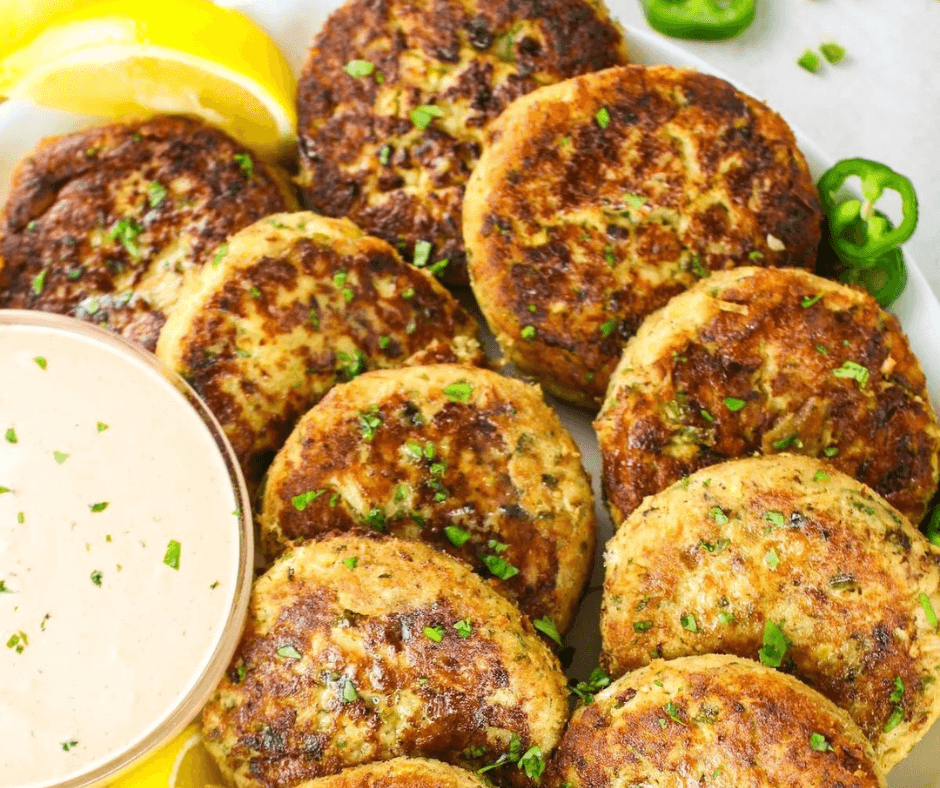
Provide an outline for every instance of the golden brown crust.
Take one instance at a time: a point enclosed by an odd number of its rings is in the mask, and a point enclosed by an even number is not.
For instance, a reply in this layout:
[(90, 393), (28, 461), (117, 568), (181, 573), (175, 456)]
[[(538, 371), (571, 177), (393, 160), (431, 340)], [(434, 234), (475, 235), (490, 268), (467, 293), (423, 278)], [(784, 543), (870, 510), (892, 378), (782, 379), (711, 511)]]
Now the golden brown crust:
[[(521, 0), (511, 3), (489, 0), (424, 0), (418, 3), (395, 0), (351, 0), (330, 16), (313, 45), (301, 77), (298, 98), (304, 200), (311, 209), (330, 216), (349, 216), (367, 231), (392, 243), (410, 261), (417, 241), (432, 243), (430, 262), (448, 259), (444, 275), (448, 282), (467, 283), (460, 219), (464, 188), (492, 122), (510, 102), (533, 89), (578, 74), (628, 62), (622, 32), (600, 0)], [(429, 104), (443, 112), (422, 131), (411, 119), (410, 111)], [(352, 77), (343, 70), (348, 62), (359, 59), (372, 63), (377, 71), (365, 77)]]
[[(468, 563), (498, 591), (511, 597), (532, 620), (548, 616), (562, 634), (570, 626), (593, 563), (596, 523), (590, 482), (581, 465), (579, 448), (536, 388), (487, 370), (455, 365), (433, 365), (370, 373), (337, 387), (301, 420), (271, 467), (265, 488), (260, 524), (265, 553), (276, 556), (291, 539), (316, 537), (333, 530), (374, 530), (426, 542)], [(500, 580), (484, 561), (503, 561), (519, 574)], [(296, 499), (313, 490), (318, 497), (308, 503)]]
[(940, 556), (906, 519), (865, 486), (820, 461), (791, 454), (734, 461), (707, 468), (643, 502), (607, 545), (605, 590), (601, 621), (605, 666), (614, 677), (649, 663), (653, 654), (669, 659), (692, 654), (723, 653), (758, 659), (766, 621), (779, 625), (789, 643), (782, 667), (847, 711), (871, 741), (884, 772), (906, 755), (940, 715), (940, 635), (927, 619), (918, 595), (926, 594), (933, 609), (940, 610)]
[(195, 119), (179, 116), (158, 116), (147, 120), (125, 121), (43, 141), (17, 168), (0, 227), (0, 307), (35, 309), (71, 315), (105, 325), (153, 350), (161, 327), (187, 275), (207, 262), (225, 237), (266, 215), (295, 208), (297, 202), (285, 178), (221, 131)]
[(301, 783), (295, 788), (489, 788), (487, 781), (471, 772), (432, 760), (417, 758), (398, 758), (388, 761), (349, 768), (338, 774)]
[(616, 527), (646, 496), (660, 491), (683, 476), (726, 459), (785, 451), (826, 458), (837, 468), (867, 484), (916, 524), (937, 487), (940, 428), (930, 405), (923, 372), (897, 322), (868, 295), (799, 270), (744, 268), (712, 275), (650, 317), (625, 350), (595, 424), (604, 463), (603, 488)]
[(841, 786), (845, 788), (875, 788), (885, 785), (884, 777), (864, 736), (843, 711), (795, 679), (752, 662), (733, 657), (703, 656), (656, 663), (626, 675), (596, 696), (594, 704), (576, 710), (544, 781), (545, 788), (612, 788), (643, 785), (652, 788), (681, 788), (692, 785), (706, 785), (718, 788), (776, 788), (780, 786)]
[[(404, 755), (431, 757), (476, 770), (513, 751), (516, 757), (537, 746), (547, 759), (559, 740), (567, 713), (565, 682), (557, 661), (523, 615), (459, 562), (417, 542), (346, 534), (303, 544), (284, 556), (254, 585), (247, 626), (228, 673), (203, 713), (203, 735), (208, 749), (239, 788), (285, 788), (353, 766)], [(498, 782), (519, 787), (531, 784), (522, 770), (508, 763), (487, 773)]]
[(493, 127), (493, 144), (485, 151), (469, 183), (464, 208), (464, 235), (469, 253), (471, 281), (482, 310), (507, 356), (521, 369), (536, 376), (548, 391), (574, 402), (597, 407), (623, 346), (646, 316), (711, 271), (742, 265), (814, 267), (822, 220), (814, 184), (788, 125), (767, 107), (715, 77), (668, 66), (629, 66), (587, 75), (536, 91), (515, 103)]
[(156, 354), (188, 379), (222, 424), (252, 487), (275, 452), (282, 446), (297, 419), (337, 383), (367, 370), (435, 360), (481, 363), (485, 360), (476, 339), (477, 325), (445, 289), (428, 274), (405, 264), (387, 243), (365, 235), (348, 220), (328, 219), (309, 213), (271, 215), (236, 234), (222, 246), (200, 278), (183, 287), (179, 303), (161, 332)]

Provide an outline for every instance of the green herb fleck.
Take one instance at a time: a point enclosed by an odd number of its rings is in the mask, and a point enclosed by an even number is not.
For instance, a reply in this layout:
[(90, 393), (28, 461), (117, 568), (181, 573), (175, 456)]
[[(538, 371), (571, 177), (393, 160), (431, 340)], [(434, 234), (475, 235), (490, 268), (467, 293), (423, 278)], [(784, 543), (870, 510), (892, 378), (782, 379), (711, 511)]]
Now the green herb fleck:
[(828, 743), (826, 739), (823, 735), (815, 732), (811, 734), (810, 741), (810, 746), (812, 750), (819, 752), (825, 752), (833, 749)]
[(727, 524), (729, 520), (727, 516), (720, 507), (712, 507), (709, 512), (709, 515), (714, 522), (720, 525)]
[(415, 127), (421, 130), (427, 129), (433, 121), (433, 119), (443, 117), (443, 112), (441, 108), (433, 105), (422, 105), (410, 111), (410, 118)]
[(435, 626), (433, 627), (429, 626), (423, 628), (423, 634), (430, 640), (437, 643), (441, 642), (443, 638), (443, 627), (439, 626)]
[(18, 438), (14, 428), (12, 426), (6, 430), (5, 434), (5, 438), (8, 443), (14, 444), (18, 443)]
[(78, 745), (78, 741), (73, 739), (61, 743), (61, 747), (63, 751), (68, 752), (73, 749)]
[(387, 349), (390, 345), (391, 341), (388, 336), (379, 336), (378, 342), (379, 348), (383, 350)]
[(227, 242), (220, 245), (212, 261), (212, 266), (218, 266), (227, 254), (229, 249), (229, 245)]
[(472, 391), (472, 385), (463, 379), (447, 386), (443, 390), (446, 396), (453, 401), (458, 402), (468, 402)]
[(378, 532), (385, 532), (387, 525), (386, 518), (384, 513), (380, 508), (376, 507), (370, 510), (365, 516), (365, 520), (372, 529)]
[(453, 626), (459, 637), (464, 638), (470, 637), (472, 633), (472, 625), (469, 618), (455, 622)]
[(680, 708), (670, 700), (663, 708), (671, 720), (677, 724), (684, 725), (679, 715)]
[(249, 291), (250, 295), (253, 299), (259, 299), (262, 294), (260, 289), (256, 286), (252, 286)]
[(894, 679), (893, 689), (889, 697), (889, 701), (896, 704), (901, 703), (904, 697), (905, 687), (902, 680), (899, 676)]
[(719, 611), (718, 616), (718, 621), (724, 625), (730, 625), (734, 620), (734, 615), (725, 611)]
[(387, 166), (389, 162), (391, 154), (391, 149), (389, 145), (384, 145), (379, 152), (379, 161), (383, 166)]
[(343, 560), (343, 564), (350, 570), (352, 570), (356, 568), (358, 564), (358, 557), (350, 557)]
[(343, 686), (342, 697), (344, 702), (353, 702), (358, 700), (359, 696), (355, 686), (351, 680), (347, 678)]
[(834, 65), (842, 61), (846, 55), (846, 49), (840, 45), (834, 42), (828, 42), (823, 44), (819, 47), (820, 51), (827, 62)]
[(653, 622), (649, 620), (643, 621), (637, 621), (633, 622), (633, 628), (635, 632), (645, 632), (651, 629), (653, 625)]
[(67, 453), (65, 453), (53, 450), (53, 454), (55, 461), (59, 464), (63, 464), (67, 460), (70, 455)]
[(98, 421), (96, 426), (97, 428), (97, 432), (100, 433), (109, 429), (109, 425), (103, 422)]
[(233, 160), (237, 163), (246, 179), (251, 180), (254, 174), (254, 162), (252, 156), (247, 153), (238, 153), (233, 156)]
[(284, 658), (294, 660), (300, 660), (302, 657), (301, 653), (292, 645), (286, 645), (277, 650), (278, 655)]
[(21, 630), (11, 635), (6, 644), (7, 648), (15, 650), (17, 654), (22, 654), (26, 646), (29, 646), (29, 639), (27, 634)]
[(519, 570), (499, 556), (483, 554), (482, 560), (492, 574), (502, 580), (507, 580), (519, 573)]
[(681, 627), (691, 632), (696, 633), (699, 631), (695, 617), (691, 614), (683, 614), (680, 618)]
[(783, 527), (786, 523), (786, 519), (782, 512), (775, 511), (765, 512), (764, 519), (777, 527)]
[(617, 262), (613, 250), (612, 246), (608, 245), (604, 247), (604, 256), (606, 261), (611, 267), (615, 267)]
[(804, 297), (801, 301), (801, 305), (804, 309), (808, 308), (812, 306), (822, 299), (824, 294), (822, 293), (813, 296), (808, 296)]
[(101, 570), (93, 570), (90, 575), (91, 582), (96, 586), (100, 587), (102, 584), (102, 578), (103, 576)]
[(748, 259), (752, 261), (758, 261), (764, 258), (764, 254), (757, 250), (749, 252)]
[(713, 415), (706, 409), (702, 408), (700, 412), (703, 418), (710, 423), (714, 423), (715, 419)]
[(89, 506), (91, 513), (99, 513), (107, 509), (110, 503), (106, 501), (97, 502)]
[(870, 377), (870, 373), (867, 368), (853, 361), (845, 361), (842, 366), (833, 370), (833, 374), (839, 378), (853, 379), (859, 384), (859, 388), (864, 389)]
[(553, 621), (546, 615), (539, 619), (533, 620), (533, 624), (536, 629), (546, 635), (559, 645), (562, 645), (561, 637)]
[(743, 409), (747, 404), (745, 400), (732, 397), (726, 397), (723, 401), (727, 409), (732, 412), (737, 412)]
[(360, 78), (371, 75), (375, 69), (374, 63), (370, 61), (361, 59), (355, 59), (346, 63), (344, 67), (345, 72), (352, 77)]
[(802, 55), (797, 60), (798, 65), (811, 73), (818, 73), (821, 67), (821, 59), (810, 49), (806, 49)]
[(772, 547), (765, 555), (765, 562), (771, 569), (775, 569), (779, 564), (779, 558), (777, 554)]
[(147, 186), (148, 201), (151, 208), (155, 208), (159, 206), (167, 196), (167, 189), (157, 182), (152, 182)]
[(607, 338), (610, 334), (614, 332), (618, 324), (618, 320), (614, 318), (600, 325), (600, 331), (603, 338)]
[(531, 341), (535, 338), (536, 332), (535, 327), (531, 325), (527, 325), (522, 328), (520, 334), (525, 340)]
[(432, 244), (428, 241), (424, 240), (420, 240), (415, 243), (413, 262), (416, 267), (424, 267), (430, 258), (430, 256), (432, 249)]
[(470, 537), (470, 533), (464, 529), (457, 526), (447, 526), (444, 530), (445, 534), (451, 543), (459, 547), (466, 543)]
[(545, 765), (541, 749), (537, 746), (533, 746), (524, 753), (520, 758), (518, 762), (518, 767), (523, 770), (527, 777), (533, 780), (538, 780), (545, 769)]
[(17, 520), (18, 524), (23, 524), (25, 521), (25, 517), (24, 512), (21, 511), (17, 513)]
[(48, 365), (46, 358), (41, 356), (36, 356), (33, 360), (42, 370), (46, 370)]
[(813, 477), (813, 482), (827, 482), (831, 480), (829, 474), (824, 471), (820, 470), (815, 473)]
[(781, 665), (790, 645), (781, 628), (774, 621), (767, 620), (764, 627), (763, 640), (763, 645), (758, 654), (761, 663), (769, 667), (776, 668)]
[(610, 122), (610, 115), (608, 109), (605, 107), (601, 107), (594, 116), (598, 124), (602, 129), (606, 129)]
[(610, 678), (599, 666), (592, 671), (587, 682), (578, 682), (569, 688), (572, 694), (576, 695), (585, 705), (591, 705), (594, 701), (594, 694), (610, 684)]
[(32, 281), (32, 292), (38, 296), (43, 292), (48, 272), (45, 268), (35, 276)]
[(904, 710), (900, 707), (896, 707), (886, 722), (883, 728), (884, 733), (888, 733), (895, 729), (903, 720), (904, 716)]
[(367, 441), (373, 440), (379, 428), (384, 422), (379, 414), (377, 406), (373, 406), (367, 411), (359, 411), (360, 425), (363, 438)]
[(180, 563), (181, 545), (179, 541), (171, 539), (168, 543), (163, 560), (163, 563), (174, 570), (179, 570)]
[(118, 240), (129, 254), (133, 257), (139, 257), (140, 253), (136, 243), (136, 239), (143, 231), (143, 227), (130, 217), (124, 217), (119, 220), (113, 225), (108, 234), (109, 239), (114, 240)]
[(931, 627), (936, 630), (938, 629), (938, 619), (934, 609), (930, 600), (926, 593), (921, 592), (919, 595), (919, 600), (927, 618), (927, 620)]

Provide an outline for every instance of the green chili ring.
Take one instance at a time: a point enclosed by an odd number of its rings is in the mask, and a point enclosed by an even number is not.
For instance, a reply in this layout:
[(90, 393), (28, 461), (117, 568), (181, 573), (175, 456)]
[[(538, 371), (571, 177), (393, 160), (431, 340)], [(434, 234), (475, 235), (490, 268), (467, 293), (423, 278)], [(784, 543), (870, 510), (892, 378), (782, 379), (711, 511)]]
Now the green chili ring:
[(685, 39), (702, 40), (720, 40), (730, 38), (740, 34), (752, 23), (756, 10), (756, 0), (642, 0), (645, 14), (651, 27), (668, 36)]
[[(918, 205), (913, 185), (909, 179), (880, 163), (860, 158), (839, 161), (821, 177), (818, 184), (819, 194), (828, 218), (832, 242), (837, 253), (843, 260), (859, 265), (876, 260), (907, 240), (913, 233), (918, 221)], [(886, 189), (896, 191), (901, 199), (902, 221), (894, 228), (883, 214), (875, 210), (874, 206)], [(848, 200), (837, 204), (836, 193), (852, 175), (861, 179), (863, 201)], [(865, 224), (864, 238), (847, 238), (846, 233), (859, 219)]]

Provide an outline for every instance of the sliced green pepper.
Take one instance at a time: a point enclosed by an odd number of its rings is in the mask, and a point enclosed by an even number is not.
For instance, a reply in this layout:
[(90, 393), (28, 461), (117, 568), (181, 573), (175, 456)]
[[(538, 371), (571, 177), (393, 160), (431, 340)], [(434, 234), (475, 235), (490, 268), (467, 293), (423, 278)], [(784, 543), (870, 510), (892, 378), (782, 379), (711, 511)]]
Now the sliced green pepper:
[(648, 23), (656, 30), (671, 37), (700, 40), (717, 40), (730, 38), (740, 34), (752, 23), (756, 9), (756, 0), (642, 0)]
[[(899, 248), (894, 248), (874, 260), (845, 261), (837, 276), (840, 282), (848, 284), (860, 283), (885, 308), (895, 301), (903, 291), (907, 283), (907, 275), (903, 254)], [(866, 231), (866, 223), (859, 217), (842, 235), (859, 242), (864, 239)], [(885, 222), (887, 227), (893, 228), (889, 218), (880, 212), (876, 211), (880, 219)]]
[[(841, 259), (859, 264), (870, 263), (906, 241), (913, 233), (918, 220), (917, 198), (911, 181), (883, 164), (865, 159), (857, 158), (840, 161), (823, 175), (818, 184), (819, 193), (828, 218), (833, 245)], [(886, 190), (896, 191), (901, 199), (902, 221), (893, 228), (885, 215), (873, 209)], [(836, 203), (836, 193), (852, 175), (860, 178), (863, 201), (851, 199)], [(864, 237), (858, 239), (857, 222), (860, 218), (865, 225)]]

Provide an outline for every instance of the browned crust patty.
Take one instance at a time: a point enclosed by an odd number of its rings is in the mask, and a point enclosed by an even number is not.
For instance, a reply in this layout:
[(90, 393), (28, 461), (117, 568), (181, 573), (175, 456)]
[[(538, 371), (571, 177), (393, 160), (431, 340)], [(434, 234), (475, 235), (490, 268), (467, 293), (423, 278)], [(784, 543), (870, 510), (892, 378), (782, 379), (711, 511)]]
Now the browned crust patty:
[[(424, 0), (418, 3), (392, 0), (351, 0), (331, 15), (315, 40), (300, 79), (298, 102), (303, 191), (307, 207), (329, 216), (348, 216), (363, 228), (395, 245), (411, 261), (418, 241), (431, 243), (428, 263), (449, 260), (443, 275), (451, 283), (467, 283), (466, 265), (461, 233), (461, 209), (465, 184), (477, 160), (490, 123), (516, 98), (537, 88), (579, 74), (628, 62), (622, 32), (600, 0)], [(368, 76), (352, 77), (343, 68), (353, 60), (367, 60), (376, 69)], [(441, 116), (426, 115), (417, 126), (410, 112), (426, 105)]]
[(329, 219), (306, 212), (268, 216), (231, 237), (199, 278), (189, 282), (180, 292), (180, 301), (161, 332), (156, 353), (189, 381), (221, 422), (251, 486), (257, 483), (266, 465), (288, 437), (295, 422), (337, 382), (351, 379), (365, 370), (439, 361), (484, 362), (484, 357), (476, 339), (477, 325), (446, 290), (427, 273), (406, 264), (386, 242), (367, 236), (348, 220)]
[(766, 621), (778, 626), (789, 643), (781, 666), (849, 712), (871, 743), (885, 773), (906, 755), (940, 715), (940, 635), (929, 620), (919, 594), (925, 594), (931, 610), (940, 611), (940, 555), (903, 516), (865, 486), (818, 460), (792, 455), (747, 458), (706, 468), (642, 502), (607, 545), (605, 586), (601, 622), (605, 666), (614, 677), (649, 663), (653, 654), (669, 659), (692, 654), (723, 653), (757, 659), (763, 646)]
[(723, 656), (701, 656), (654, 663), (616, 681), (596, 697), (595, 703), (577, 710), (558, 749), (544, 781), (545, 788), (617, 788), (623, 786), (648, 786), (652, 788), (685, 788), (689, 786), (713, 786), (717, 788), (787, 788), (810, 787), (874, 788), (885, 785), (884, 777), (863, 734), (844, 712), (807, 686), (790, 677), (747, 660)]
[(534, 620), (548, 616), (561, 634), (569, 628), (593, 563), (596, 525), (593, 494), (576, 444), (555, 413), (543, 401), (538, 388), (487, 370), (444, 364), (369, 373), (336, 388), (303, 418), (271, 466), (265, 488), (260, 522), (263, 545), (270, 556), (280, 552), (291, 539), (315, 537), (332, 530), (374, 530), (426, 542), (467, 562), (498, 591), (510, 597)]
[(650, 317), (625, 350), (595, 425), (602, 454), (604, 489), (615, 527), (648, 496), (698, 469), (732, 458), (786, 451), (828, 459), (837, 468), (871, 487), (916, 524), (937, 487), (940, 429), (928, 398), (923, 372), (896, 320), (866, 294), (799, 270), (744, 268), (712, 275)]
[(338, 774), (302, 783), (295, 788), (488, 788), (489, 784), (486, 780), (469, 771), (432, 760), (419, 758), (397, 758), (384, 762), (349, 768)]
[(18, 165), (0, 224), (0, 307), (50, 311), (90, 320), (114, 330), (152, 350), (167, 314), (171, 311), (185, 278), (208, 261), (227, 236), (266, 215), (295, 208), (296, 201), (287, 179), (221, 131), (195, 119), (179, 116), (159, 116), (148, 119), (120, 122), (42, 141), (35, 151)]
[(636, 332), (643, 319), (710, 271), (745, 265), (814, 267), (820, 235), (821, 215), (814, 184), (789, 127), (775, 112), (718, 78), (668, 66), (632, 66), (586, 75), (536, 91), (513, 104), (493, 127), (493, 143), (485, 151), (469, 183), (464, 208), (464, 234), (473, 289), (485, 316), (507, 357), (558, 397), (589, 406), (599, 405), (624, 343)]
[(546, 761), (560, 738), (568, 710), (564, 677), (554, 656), (517, 609), (473, 574), (467, 566), (418, 542), (347, 534), (303, 544), (281, 558), (254, 586), (245, 633), (226, 676), (203, 712), (203, 739), (227, 777), (240, 788), (286, 788), (354, 766), (404, 755), (430, 757), (475, 770), (498, 763), (487, 775), (501, 785), (525, 786), (533, 784), (516, 762), (534, 746)]

